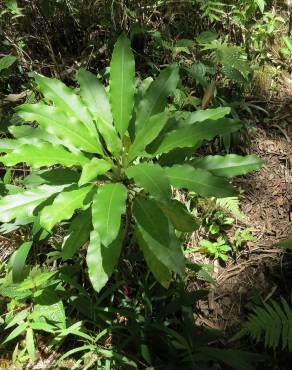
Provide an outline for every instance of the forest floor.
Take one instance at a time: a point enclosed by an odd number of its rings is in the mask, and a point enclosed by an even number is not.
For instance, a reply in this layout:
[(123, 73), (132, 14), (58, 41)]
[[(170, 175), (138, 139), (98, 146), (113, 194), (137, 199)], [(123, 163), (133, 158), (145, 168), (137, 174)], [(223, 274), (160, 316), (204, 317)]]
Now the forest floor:
[(292, 235), (292, 118), (291, 111), (292, 98), (288, 97), (285, 101), (281, 100), (270, 101), (265, 107), (269, 114), (260, 113), (248, 123), (256, 130), (251, 139), (251, 145), (247, 150), (249, 154), (254, 154), (265, 160), (265, 165), (260, 170), (235, 180), (236, 185), (244, 190), (244, 196), (241, 202), (241, 208), (246, 217), (244, 224), (232, 227), (252, 227), (256, 241), (248, 241), (246, 247), (238, 252), (235, 258), (230, 258), (225, 266), (216, 265), (212, 276), (218, 285), (211, 290), (207, 301), (201, 301), (199, 305), (200, 315), (197, 322), (206, 327), (223, 330), (229, 337), (239, 331), (246, 320), (249, 304), (281, 296), (288, 296), (292, 293), (291, 286), (292, 271), (291, 256), (282, 249), (276, 247), (276, 243)]

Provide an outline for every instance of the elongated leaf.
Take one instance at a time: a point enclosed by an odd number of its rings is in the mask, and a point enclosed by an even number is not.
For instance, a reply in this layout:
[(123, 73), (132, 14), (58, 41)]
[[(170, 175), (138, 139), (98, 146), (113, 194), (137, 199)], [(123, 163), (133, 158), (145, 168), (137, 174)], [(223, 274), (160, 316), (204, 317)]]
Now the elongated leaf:
[(231, 110), (229, 107), (218, 107), (218, 108), (202, 110), (198, 110), (190, 114), (186, 120), (185, 120), (184, 124), (191, 124), (208, 120), (217, 120), (222, 118), (229, 114)]
[(57, 164), (61, 164), (67, 167), (78, 166), (83, 166), (90, 161), (88, 158), (81, 153), (75, 152), (74, 153), (67, 151), (64, 147), (60, 145), (56, 145), (46, 142), (42, 141), (38, 141), (37, 143), (28, 144), (24, 144), (18, 147), (12, 152), (7, 154), (3, 157), (1, 157), (1, 162), (8, 166), (12, 166), (16, 164), (24, 162), (30, 165), (35, 168), (39, 168), (43, 166), (49, 166)]
[(143, 252), (144, 257), (149, 268), (152, 273), (157, 280), (163, 287), (167, 289), (169, 286), (171, 281), (172, 275), (169, 269), (162, 263), (160, 261), (156, 256), (155, 252), (148, 245), (143, 238), (141, 234), (138, 229), (137, 229), (135, 234), (137, 238), (139, 245)]
[(94, 136), (90, 130), (74, 116), (67, 116), (65, 110), (57, 106), (49, 106), (42, 103), (38, 103), (36, 104), (23, 104), (18, 108), (17, 112), (20, 117), (27, 122), (31, 122), (35, 121), (48, 133), (55, 136), (68, 145), (75, 147), (86, 152), (103, 154), (103, 150), (96, 132)]
[(100, 186), (93, 200), (92, 209), (92, 221), (94, 230), (99, 234), (101, 243), (102, 244), (107, 247), (115, 240), (118, 234), (120, 228), (121, 220), (121, 215), (125, 212), (127, 195), (127, 188), (121, 184), (118, 183), (114, 184), (107, 184)]
[(153, 81), (147, 90), (144, 96), (139, 103), (137, 110), (136, 123), (136, 134), (146, 125), (151, 116), (155, 115), (164, 111), (166, 104), (166, 100), (168, 96), (172, 94), (176, 87), (179, 80), (179, 72), (177, 66), (170, 66), (162, 71), (158, 77), (158, 78)]
[(57, 79), (49, 78), (36, 74), (34, 74), (34, 78), (45, 98), (53, 102), (55, 106), (66, 112), (68, 116), (72, 116), (83, 123), (92, 134), (94, 138), (96, 135), (96, 129), (91, 116), (87, 109), (83, 104), (80, 97), (76, 94), (75, 94), (73, 90)]
[(44, 207), (40, 214), (40, 225), (48, 231), (51, 231), (54, 226), (61, 221), (66, 220), (71, 218), (75, 210), (83, 207), (83, 203), (85, 199), (88, 194), (92, 189), (92, 185), (81, 187), (80, 188), (76, 184), (61, 193), (56, 197), (51, 205)]
[(18, 148), (20, 144), (18, 140), (10, 139), (0, 139), (0, 153), (9, 153)]
[(224, 156), (215, 155), (217, 156), (207, 156), (202, 159), (197, 159), (192, 161), (192, 165), (197, 168), (201, 168), (207, 170), (211, 172), (217, 176), (227, 177), (231, 177), (245, 174), (252, 171), (256, 170), (262, 167), (264, 161), (253, 155), (243, 156), (232, 154)]
[(12, 340), (17, 337), (25, 331), (28, 326), (28, 324), (29, 323), (25, 322), (16, 327), (6, 338), (2, 343), (2, 345)]
[(174, 199), (168, 202), (158, 202), (159, 207), (170, 220), (175, 228), (176, 229), (185, 232), (191, 232), (199, 228), (200, 224), (198, 220), (192, 215), (188, 211), (186, 207), (180, 202)]
[(128, 128), (132, 113), (134, 102), (134, 93), (135, 71), (135, 63), (133, 54), (131, 47), (130, 42), (125, 35), (121, 35), (116, 43), (113, 51), (110, 69), (110, 99), (114, 122), (117, 132), (122, 136), (124, 135)]
[(26, 259), (31, 248), (32, 244), (32, 242), (25, 242), (15, 251), (12, 257), (12, 277), (13, 283), (18, 283), (23, 280), (24, 276), (24, 270)]
[(97, 77), (90, 72), (83, 69), (78, 70), (78, 79), (80, 86), (81, 93), (81, 97), (84, 103), (92, 115), (96, 123), (98, 131), (100, 132), (104, 139), (106, 143), (109, 150), (113, 153), (117, 155), (120, 153), (122, 147), (121, 142), (113, 125), (113, 119), (110, 105), (108, 97), (106, 91), (104, 87)]
[(258, 6), (262, 14), (264, 12), (265, 4), (266, 6), (266, 1), (264, 0), (255, 0), (255, 2)]
[(14, 137), (18, 138), (17, 142), (18, 146), (25, 144), (31, 144), (35, 143), (38, 144), (39, 140), (48, 142), (54, 144), (59, 144), (64, 146), (70, 150), (70, 151), (75, 152), (79, 151), (77, 148), (70, 144), (67, 140), (63, 141), (54, 135), (47, 132), (41, 127), (34, 127), (27, 125), (20, 126), (9, 126), (9, 130), (13, 135)]
[(65, 185), (55, 186), (42, 185), (37, 188), (23, 191), (23, 192), (6, 196), (0, 200), (0, 222), (8, 222), (15, 218), (20, 217), (31, 216), (34, 209), (52, 195), (59, 192), (63, 190), (64, 186)]
[(201, 122), (169, 132), (162, 140), (158, 145), (154, 152), (150, 151), (155, 155), (166, 153), (176, 148), (193, 147), (197, 145), (201, 140), (212, 140), (215, 136), (233, 132), (238, 131), (241, 127), (240, 121), (227, 119), (220, 119), (222, 120), (212, 121), (213, 120)]
[(150, 117), (149, 119), (138, 132), (133, 143), (130, 148), (128, 156), (130, 161), (134, 159), (137, 155), (141, 154), (145, 150), (146, 146), (152, 142), (156, 138), (163, 128), (167, 122), (168, 116), (167, 112), (163, 112)]
[(62, 246), (62, 258), (65, 260), (72, 258), (74, 255), (89, 239), (90, 232), (92, 228), (91, 215), (91, 209), (88, 209), (75, 217), (71, 223), (68, 231), (68, 235), (64, 239)]
[(88, 268), (89, 277), (94, 289), (98, 292), (103, 288), (109, 279), (112, 274), (117, 263), (121, 252), (123, 239), (122, 236), (123, 232), (120, 232), (117, 238), (107, 246), (105, 246), (101, 243), (98, 231), (95, 228), (90, 235), (90, 242), (88, 248), (86, 259)]
[(26, 345), (27, 351), (31, 360), (34, 361), (35, 357), (35, 346), (33, 334), (33, 330), (30, 328), (28, 328), (26, 332)]
[(68, 168), (52, 168), (54, 169), (34, 171), (29, 175), (24, 178), (23, 183), (26, 187), (36, 187), (43, 184), (52, 185), (69, 185), (78, 182), (80, 175), (78, 172)]
[(79, 182), (78, 183), (79, 186), (83, 185), (93, 180), (98, 176), (104, 174), (110, 170), (112, 166), (110, 163), (102, 159), (92, 158), (92, 160), (84, 165)]
[(185, 188), (189, 190), (194, 191), (198, 194), (205, 197), (211, 197), (213, 196), (219, 198), (230, 197), (236, 195), (237, 193), (236, 189), (226, 180), (219, 177), (214, 176), (209, 172), (205, 170), (201, 169), (196, 169), (189, 165), (176, 165), (169, 168), (165, 168), (166, 173), (169, 178), (170, 182), (174, 187), (179, 188)]
[(5, 331), (6, 330), (16, 325), (16, 324), (20, 324), (21, 322), (25, 321), (25, 320), (30, 313), (27, 309), (25, 309), (21, 311), (15, 314), (15, 315), (8, 323), (5, 327)]
[(15, 56), (11, 55), (6, 55), (8, 56), (5, 56), (1, 58), (0, 59), (0, 72), (5, 69), (9, 68), (17, 59)]
[[(148, 200), (144, 199), (136, 198), (134, 202), (133, 213), (137, 227), (144, 241), (147, 245), (147, 247), (165, 267), (171, 271), (181, 274), (184, 274), (185, 262), (181, 247), (174, 233), (174, 230), (166, 217), (154, 201), (149, 199)], [(141, 247), (145, 249), (145, 245)]]
[(134, 178), (135, 183), (140, 187), (144, 188), (146, 192), (148, 192), (154, 197), (158, 199), (165, 200), (169, 200), (171, 197), (171, 188), (169, 180), (164, 171), (158, 164), (148, 163), (141, 163), (131, 167), (126, 170), (126, 173), (129, 178)]

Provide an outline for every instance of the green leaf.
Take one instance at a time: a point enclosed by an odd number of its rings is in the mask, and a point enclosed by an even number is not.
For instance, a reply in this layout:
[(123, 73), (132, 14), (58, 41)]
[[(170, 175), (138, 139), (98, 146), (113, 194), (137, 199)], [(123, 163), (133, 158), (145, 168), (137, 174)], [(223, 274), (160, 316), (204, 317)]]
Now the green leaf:
[(113, 117), (115, 126), (118, 133), (123, 136), (127, 130), (132, 114), (134, 102), (135, 64), (134, 57), (131, 48), (130, 42), (125, 35), (121, 35), (116, 43), (113, 51), (110, 69), (110, 99)]
[(211, 140), (216, 136), (234, 132), (239, 130), (241, 127), (240, 121), (227, 119), (223, 119), (215, 121), (209, 120), (184, 127), (171, 131), (165, 135), (161, 142), (158, 145), (153, 153), (155, 155), (166, 153), (172, 150), (177, 148), (192, 147), (196, 146), (201, 140)]
[(218, 107), (218, 108), (202, 110), (198, 110), (194, 112), (189, 114), (189, 115), (185, 121), (184, 124), (191, 124), (208, 120), (217, 120), (222, 118), (229, 114), (231, 110), (229, 107)]
[(84, 103), (87, 107), (95, 121), (97, 126), (98, 131), (100, 132), (104, 139), (110, 152), (117, 155), (121, 152), (122, 147), (121, 142), (119, 138), (113, 125), (113, 119), (110, 105), (108, 97), (106, 91), (104, 87), (97, 77), (90, 72), (83, 69), (78, 70), (78, 79), (80, 86), (81, 97)]
[(27, 310), (23, 310), (15, 314), (11, 321), (10, 320), (6, 326), (5, 325), (5, 330), (10, 328), (16, 325), (16, 324), (20, 324), (22, 322), (26, 319), (30, 312), (26, 309)]
[(94, 197), (92, 207), (92, 219), (93, 227), (94, 231), (98, 233), (100, 237), (101, 244), (107, 247), (115, 240), (118, 234), (120, 228), (121, 222), (121, 215), (125, 212), (126, 206), (127, 192), (127, 188), (123, 185), (119, 183), (114, 184), (106, 184), (99, 187), (97, 192)]
[(68, 231), (68, 235), (64, 239), (62, 246), (62, 257), (64, 260), (71, 259), (74, 255), (89, 239), (89, 235), (92, 228), (91, 217), (91, 209), (88, 209), (75, 217), (71, 223)]
[(133, 143), (130, 148), (128, 153), (129, 161), (132, 161), (135, 157), (143, 152), (148, 144), (149, 144), (156, 138), (163, 128), (167, 122), (168, 116), (167, 112), (163, 112), (150, 117), (149, 119), (138, 132), (135, 138)]
[(35, 357), (35, 346), (33, 334), (33, 330), (31, 328), (27, 328), (26, 335), (26, 348), (28, 353), (31, 360), (34, 361)]
[(15, 56), (11, 55), (6, 55), (8, 56), (5, 56), (1, 58), (0, 59), (0, 72), (5, 69), (9, 68), (17, 59)]
[(170, 284), (172, 276), (171, 271), (162, 263), (160, 261), (157, 257), (155, 252), (149, 246), (145, 241), (142, 236), (138, 229), (137, 228), (135, 235), (138, 241), (138, 243), (142, 251), (147, 264), (150, 270), (154, 276), (164, 288), (168, 288)]
[(0, 139), (0, 153), (7, 153), (11, 152), (17, 148), (18, 148), (21, 143), (17, 140), (11, 139)]
[(158, 77), (151, 84), (147, 90), (144, 96), (139, 103), (137, 109), (136, 124), (136, 134), (138, 135), (139, 131), (147, 124), (151, 116), (155, 115), (164, 111), (167, 101), (167, 97), (173, 93), (176, 88), (177, 84), (179, 80), (179, 71), (177, 66), (172, 65), (163, 70)]
[(23, 183), (26, 187), (36, 187), (43, 184), (54, 185), (65, 185), (74, 183), (78, 181), (80, 177), (80, 173), (72, 169), (66, 168), (52, 168), (54, 169), (49, 169), (37, 171), (33, 172), (24, 178)]
[(56, 327), (45, 322), (32, 322), (31, 324), (30, 322), (30, 327), (34, 330), (39, 330), (44, 331), (50, 333), (54, 333), (54, 335), (56, 331)]
[(179, 201), (175, 199), (165, 203), (159, 202), (158, 204), (160, 208), (164, 213), (170, 220), (175, 228), (176, 229), (185, 232), (191, 232), (198, 229), (200, 225), (199, 221), (193, 215), (189, 213), (186, 207)]
[(255, 0), (255, 2), (258, 6), (262, 14), (264, 12), (265, 4), (266, 6), (266, 1), (264, 0)]
[(18, 283), (22, 281), (24, 277), (23, 275), (26, 259), (31, 248), (32, 244), (31, 240), (30, 242), (26, 242), (21, 245), (13, 254), (11, 258), (12, 264), (12, 279), (13, 283)]
[(40, 102), (36, 104), (24, 104), (17, 108), (17, 113), (21, 118), (27, 122), (32, 122), (36, 121), (41, 127), (44, 130), (48, 133), (57, 137), (67, 146), (71, 146), (90, 153), (94, 153), (103, 154), (102, 147), (98, 138), (97, 133), (94, 136), (91, 131), (78, 120), (74, 115), (68, 116), (65, 110), (57, 106), (50, 106)]
[(40, 127), (33, 127), (29, 125), (24, 125), (20, 126), (9, 126), (9, 130), (17, 140), (18, 146), (25, 144), (30, 144), (35, 143), (37, 144), (40, 140), (48, 142), (54, 144), (58, 144), (63, 145), (70, 150), (75, 151), (79, 151), (67, 142), (68, 141), (64, 142), (60, 139), (55, 136), (50, 134)]
[(97, 176), (102, 175), (109, 171), (111, 169), (112, 165), (107, 161), (102, 159), (98, 159), (94, 157), (95, 158), (92, 158), (90, 162), (86, 163), (82, 169), (82, 171), (80, 179), (78, 183), (79, 187), (97, 178)]
[(12, 340), (17, 337), (25, 331), (28, 326), (28, 324), (29, 323), (25, 322), (16, 327), (6, 338), (2, 343), (2, 345)]
[(57, 274), (58, 271), (39, 271), (35, 274), (30, 276), (22, 282), (17, 285), (16, 290), (20, 292), (25, 291), (28, 289), (35, 289), (41, 286), (49, 281), (53, 276)]
[(169, 180), (164, 171), (158, 164), (148, 163), (141, 163), (131, 167), (126, 170), (126, 175), (130, 178), (134, 178), (135, 183), (140, 187), (144, 188), (144, 190), (157, 199), (166, 200), (166, 201), (170, 199), (172, 194)]
[(253, 155), (243, 156), (232, 154), (224, 156), (215, 155), (217, 156), (207, 156), (201, 159), (197, 159), (192, 161), (192, 165), (197, 168), (205, 169), (213, 173), (214, 175), (222, 177), (231, 177), (241, 175), (243, 175), (247, 173), (261, 168), (264, 163), (264, 161)]
[(3, 157), (1, 157), (1, 162), (8, 166), (12, 166), (23, 162), (28, 164), (35, 168), (39, 168), (43, 166), (49, 166), (57, 164), (63, 165), (67, 167), (78, 166), (83, 166), (90, 161), (89, 159), (80, 152), (74, 152), (74, 153), (67, 151), (64, 147), (60, 145), (56, 145), (42, 141), (37, 142), (39, 143), (25, 144), (18, 147), (12, 152), (7, 154)]
[(97, 138), (97, 134), (96, 129), (91, 116), (87, 109), (83, 104), (80, 97), (76, 94), (75, 94), (73, 90), (57, 79), (49, 78), (36, 74), (34, 74), (34, 78), (45, 98), (54, 103), (54, 105), (65, 112), (68, 117), (72, 116), (84, 124), (92, 135), (92, 136)]
[(123, 238), (122, 237), (123, 233), (121, 231), (117, 238), (107, 246), (106, 246), (101, 243), (98, 231), (95, 228), (90, 235), (90, 242), (88, 247), (86, 259), (88, 268), (89, 278), (94, 288), (98, 293), (104, 287), (112, 274), (119, 259), (122, 247)]
[[(181, 247), (178, 240), (175, 235), (173, 227), (158, 206), (153, 200), (136, 198), (133, 207), (133, 213), (137, 227), (147, 247), (166, 268), (181, 275), (183, 275), (185, 267), (185, 261)], [(142, 245), (142, 249), (145, 249), (145, 245)]]
[(54, 226), (62, 220), (66, 220), (71, 218), (76, 209), (82, 208), (84, 205), (84, 201), (89, 192), (92, 190), (92, 185), (81, 187), (80, 188), (76, 185), (74, 185), (57, 195), (52, 204), (43, 208), (43, 209), (40, 213), (40, 225), (48, 231), (51, 231)]
[(194, 191), (198, 194), (204, 197), (215, 197), (219, 198), (230, 197), (236, 195), (237, 193), (236, 189), (226, 180), (219, 177), (214, 176), (209, 172), (205, 170), (201, 169), (196, 169), (189, 165), (176, 165), (169, 168), (165, 168), (166, 173), (169, 178), (171, 185), (177, 188), (185, 188), (189, 190)]
[(63, 302), (61, 301), (59, 297), (54, 290), (50, 288), (45, 288), (39, 296), (36, 297), (36, 301), (37, 303), (34, 307), (33, 313), (31, 314), (31, 318), (35, 321), (46, 321), (51, 324), (53, 324), (61, 329), (66, 329), (66, 319)]
[(52, 195), (59, 192), (63, 190), (64, 186), (54, 186), (42, 185), (35, 189), (26, 190), (20, 193), (4, 196), (0, 201), (0, 222), (8, 222), (17, 217), (31, 216), (34, 210), (37, 206), (43, 202)]

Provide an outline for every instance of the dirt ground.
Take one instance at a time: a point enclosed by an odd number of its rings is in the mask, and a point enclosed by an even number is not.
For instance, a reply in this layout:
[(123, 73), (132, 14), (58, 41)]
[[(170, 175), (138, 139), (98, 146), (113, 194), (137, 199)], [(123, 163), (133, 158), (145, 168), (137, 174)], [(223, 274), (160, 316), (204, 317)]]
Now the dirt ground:
[(290, 254), (276, 247), (276, 243), (292, 234), (292, 116), (290, 112), (292, 104), (292, 100), (288, 100), (286, 103), (272, 102), (268, 108), (269, 115), (260, 115), (252, 125), (255, 129), (251, 145), (248, 149), (248, 154), (256, 154), (266, 162), (262, 169), (236, 180), (235, 184), (244, 190), (244, 197), (241, 204), (242, 211), (247, 216), (246, 227), (253, 227), (256, 241), (248, 242), (246, 247), (234, 259), (230, 259), (225, 267), (218, 264), (214, 266), (214, 277), (219, 287), (213, 289), (210, 293), (207, 301), (202, 301), (199, 306), (201, 313), (197, 321), (206, 327), (220, 329), (230, 336), (238, 331), (246, 318), (251, 302), (267, 301), (270, 297), (276, 298), (282, 295), (287, 297), (291, 294), (292, 260)]

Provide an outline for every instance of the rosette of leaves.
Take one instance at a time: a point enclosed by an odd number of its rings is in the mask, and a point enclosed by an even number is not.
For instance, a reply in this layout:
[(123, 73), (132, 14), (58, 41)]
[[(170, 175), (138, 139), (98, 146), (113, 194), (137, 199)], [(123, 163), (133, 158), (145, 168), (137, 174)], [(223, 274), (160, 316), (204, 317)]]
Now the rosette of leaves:
[[(128, 235), (134, 235), (152, 273), (163, 286), (168, 287), (173, 273), (183, 275), (185, 268), (185, 257), (175, 230), (190, 232), (198, 228), (198, 223), (183, 204), (172, 198), (172, 188), (191, 190), (205, 197), (228, 197), (236, 195), (236, 190), (225, 177), (242, 174), (260, 167), (261, 161), (252, 156), (215, 156), (186, 162), (185, 159), (207, 140), (211, 140), (218, 135), (234, 132), (242, 126), (239, 121), (225, 118), (230, 108), (219, 108), (189, 113), (174, 112), (167, 109), (167, 100), (175, 90), (179, 80), (179, 69), (172, 65), (163, 70), (155, 80), (137, 83), (135, 76), (135, 63), (129, 40), (123, 34), (115, 45), (111, 61), (109, 86), (105, 87), (93, 74), (83, 69), (78, 71), (79, 92), (69, 88), (60, 81), (35, 74), (34, 79), (44, 99), (35, 104), (23, 104), (17, 108), (17, 113), (26, 122), (35, 124), (10, 127), (10, 131), (15, 138), (0, 142), (1, 151), (7, 154), (0, 159), (7, 167), (23, 163), (35, 170), (24, 179), (24, 187), (3, 197), (0, 201), (0, 221), (5, 223), (33, 216), (33, 228), (35, 232), (42, 229), (52, 234), (56, 225), (65, 220), (69, 220), (70, 226), (62, 246), (62, 257), (69, 260), (88, 240), (87, 261), (89, 277), (94, 288), (99, 292), (106, 283), (116, 267), (123, 247), (127, 247)], [(128, 233), (132, 227), (134, 232)]]

